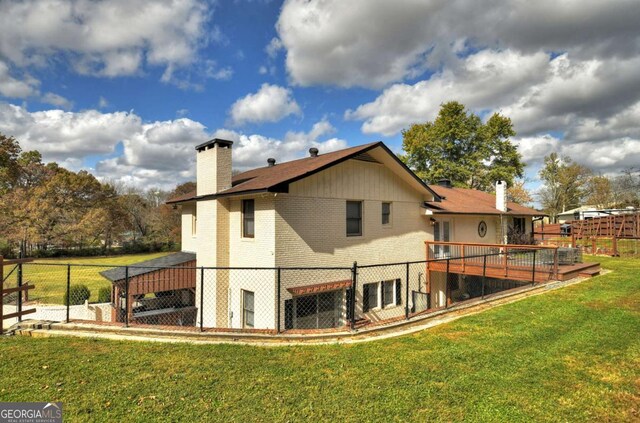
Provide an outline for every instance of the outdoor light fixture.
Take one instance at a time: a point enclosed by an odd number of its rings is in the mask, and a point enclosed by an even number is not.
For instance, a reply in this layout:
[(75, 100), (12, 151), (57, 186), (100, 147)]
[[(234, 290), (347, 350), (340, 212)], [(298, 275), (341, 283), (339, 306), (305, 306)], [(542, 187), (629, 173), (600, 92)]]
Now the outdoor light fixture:
[(435, 225), (437, 221), (435, 218), (431, 217), (430, 220), (432, 226), (436, 226)]

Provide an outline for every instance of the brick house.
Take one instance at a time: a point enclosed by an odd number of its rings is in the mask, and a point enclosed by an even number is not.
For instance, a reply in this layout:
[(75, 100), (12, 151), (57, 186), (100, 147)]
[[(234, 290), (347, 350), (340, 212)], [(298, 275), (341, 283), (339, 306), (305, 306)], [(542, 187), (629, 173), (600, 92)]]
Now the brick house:
[[(454, 188), (446, 180), (437, 185), (427, 185), (408, 168), (381, 141), (322, 154), (312, 147), (309, 157), (282, 163), (269, 158), (263, 167), (232, 176), (232, 141), (215, 139), (197, 146), (197, 191), (169, 200), (182, 210), (182, 251), (196, 253), (198, 266), (232, 269), (208, 272), (203, 288), (198, 274), (195, 303), (207, 302), (202, 322), (206, 327), (271, 329), (280, 325), (286, 329), (345, 326), (347, 315), (350, 273), (336, 270), (306, 276), (303, 270), (283, 272), (280, 305), (275, 289), (276, 267), (349, 267), (355, 262), (362, 264), (387, 263), (425, 260), (425, 241), (457, 241), (505, 244), (508, 228), (514, 228), (523, 233), (531, 232), (533, 216), (541, 215), (539, 211), (506, 202), (505, 184), (498, 183), (496, 196), (479, 191)], [(386, 269), (384, 275), (364, 271), (359, 275), (355, 306), (356, 315), (371, 321), (403, 314), (408, 300), (414, 308), (417, 301), (404, 295), (409, 271)], [(435, 279), (430, 288), (434, 307), (443, 305), (445, 287)], [(412, 292), (423, 292), (424, 271), (416, 267), (410, 278)], [(251, 273), (237, 268), (272, 268)]]

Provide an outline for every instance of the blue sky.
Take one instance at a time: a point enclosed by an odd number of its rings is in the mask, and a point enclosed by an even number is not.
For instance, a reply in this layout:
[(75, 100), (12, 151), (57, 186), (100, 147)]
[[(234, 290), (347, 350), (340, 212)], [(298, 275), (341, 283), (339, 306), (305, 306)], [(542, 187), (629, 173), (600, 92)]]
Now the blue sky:
[(381, 0), (321, 1), (145, 1), (32, 0), (0, 2), (0, 24), (4, 28), (0, 46), (0, 132), (17, 137), (25, 149), (39, 149), (47, 160), (56, 160), (73, 169), (86, 168), (101, 178), (144, 187), (168, 187), (193, 178), (194, 145), (213, 136), (234, 139), (234, 164), (239, 170), (263, 165), (269, 156), (281, 161), (301, 157), (312, 145), (326, 151), (378, 140), (401, 152), (401, 130), (413, 123), (434, 119), (441, 103), (456, 99), (482, 115), (497, 111), (511, 117), (518, 134), (514, 139), (527, 163), (528, 187), (537, 188), (536, 173), (543, 156), (555, 150), (600, 172), (613, 174), (640, 163), (640, 72), (639, 3), (631, 1), (526, 2)]

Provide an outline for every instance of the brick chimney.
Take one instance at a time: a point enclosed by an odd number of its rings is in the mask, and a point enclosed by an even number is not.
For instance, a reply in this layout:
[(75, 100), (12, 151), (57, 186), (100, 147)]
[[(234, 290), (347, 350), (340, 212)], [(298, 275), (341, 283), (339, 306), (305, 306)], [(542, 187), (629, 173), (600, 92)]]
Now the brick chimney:
[(215, 138), (196, 147), (197, 155), (197, 196), (214, 194), (231, 187), (232, 173), (232, 141)]

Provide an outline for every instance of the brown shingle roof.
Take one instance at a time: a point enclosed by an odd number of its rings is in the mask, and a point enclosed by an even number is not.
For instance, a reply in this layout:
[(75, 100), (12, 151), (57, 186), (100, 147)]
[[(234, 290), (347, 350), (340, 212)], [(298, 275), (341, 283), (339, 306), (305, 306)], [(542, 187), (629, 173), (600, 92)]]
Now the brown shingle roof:
[[(496, 199), (495, 195), (473, 189), (457, 188), (450, 188), (437, 185), (428, 186), (442, 198), (440, 202), (426, 202), (425, 205), (435, 213), (444, 214), (493, 214), (497, 215), (502, 213), (495, 207)], [(508, 202), (506, 214), (512, 215), (541, 216), (543, 213), (531, 208), (523, 206), (513, 202)]]
[[(232, 187), (214, 195), (223, 196), (246, 193), (266, 191), (275, 192), (281, 192), (285, 191), (284, 185), (306, 177), (353, 157), (380, 146), (386, 148), (382, 142), (375, 142), (319, 155), (315, 157), (308, 157), (287, 162), (279, 163), (271, 167), (267, 166), (251, 170), (235, 175), (232, 179)], [(197, 199), (196, 191), (173, 198), (167, 201), (168, 205)]]

